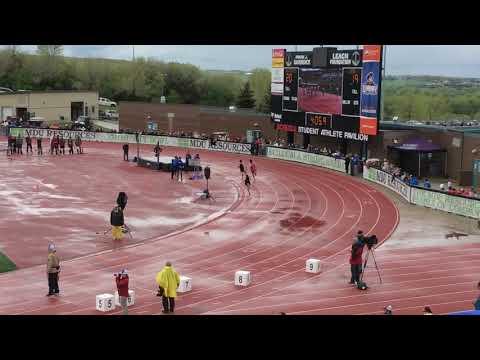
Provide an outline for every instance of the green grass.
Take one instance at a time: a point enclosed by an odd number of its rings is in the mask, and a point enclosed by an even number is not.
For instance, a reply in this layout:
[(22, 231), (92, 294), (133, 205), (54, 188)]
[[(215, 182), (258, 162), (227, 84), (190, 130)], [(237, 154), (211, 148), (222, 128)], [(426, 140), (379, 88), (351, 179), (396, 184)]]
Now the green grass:
[(2, 253), (0, 251), (0, 273), (11, 271), (16, 269), (16, 265), (6, 256)]

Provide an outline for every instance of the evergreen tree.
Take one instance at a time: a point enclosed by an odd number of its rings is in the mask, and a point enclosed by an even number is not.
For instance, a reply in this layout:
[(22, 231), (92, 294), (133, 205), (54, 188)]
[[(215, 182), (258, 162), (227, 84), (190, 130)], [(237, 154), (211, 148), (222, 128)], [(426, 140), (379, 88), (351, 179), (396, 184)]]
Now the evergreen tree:
[(246, 82), (245, 86), (244, 87), (240, 93), (237, 100), (237, 106), (240, 108), (253, 108), (255, 105), (255, 101), (254, 99), (252, 90), (251, 90), (249, 82)]

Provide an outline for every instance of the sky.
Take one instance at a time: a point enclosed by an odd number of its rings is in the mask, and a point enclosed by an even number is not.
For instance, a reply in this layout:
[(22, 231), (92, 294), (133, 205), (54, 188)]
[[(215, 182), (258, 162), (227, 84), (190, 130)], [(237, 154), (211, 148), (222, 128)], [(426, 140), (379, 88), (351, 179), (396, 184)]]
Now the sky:
[[(386, 75), (428, 75), (470, 77), (480, 78), (480, 45), (387, 45)], [(160, 45), (135, 45), (135, 57), (149, 57), (168, 62), (190, 63), (206, 70), (238, 70), (249, 71), (256, 67), (271, 68), (271, 48), (285, 48), (290, 51), (294, 51), (296, 46), (290, 45)], [(64, 45), (64, 56), (81, 57), (90, 57), (120, 59), (132, 59), (132, 45)], [(34, 53), (36, 45), (24, 45), (19, 47), (27, 52)], [(310, 50), (315, 46), (309, 45), (297, 45), (296, 48), (300, 51)], [(354, 48), (351, 46), (337, 46), (341, 48)]]

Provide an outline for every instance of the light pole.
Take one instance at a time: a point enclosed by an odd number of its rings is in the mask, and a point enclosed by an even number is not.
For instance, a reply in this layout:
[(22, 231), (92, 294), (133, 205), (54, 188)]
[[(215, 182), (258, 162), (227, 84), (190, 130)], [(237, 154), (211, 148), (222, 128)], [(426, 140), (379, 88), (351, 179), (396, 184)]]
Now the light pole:
[(132, 45), (132, 63), (133, 67), (132, 90), (133, 95), (135, 96), (136, 91), (135, 90), (135, 81), (136, 75), (135, 58), (135, 47), (136, 46)]

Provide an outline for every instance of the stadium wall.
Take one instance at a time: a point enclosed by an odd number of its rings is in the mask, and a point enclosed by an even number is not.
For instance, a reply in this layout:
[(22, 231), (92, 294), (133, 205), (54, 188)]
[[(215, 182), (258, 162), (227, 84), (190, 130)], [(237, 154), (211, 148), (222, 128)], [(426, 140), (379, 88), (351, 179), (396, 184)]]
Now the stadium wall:
[(169, 114), (175, 114), (171, 121), (173, 130), (178, 131), (193, 132), (210, 134), (217, 131), (225, 131), (229, 133), (231, 137), (246, 137), (246, 129), (255, 129), (254, 124), (257, 124), (267, 138), (272, 138), (276, 136), (276, 131), (272, 122), (269, 114), (263, 114), (248, 110), (238, 109), (234, 112), (230, 112), (223, 108), (193, 105), (177, 104), (165, 104), (138, 102), (120, 102), (119, 106), (120, 128), (145, 131), (147, 127), (147, 117), (150, 116), (152, 121), (158, 123), (158, 131), (169, 132)]

